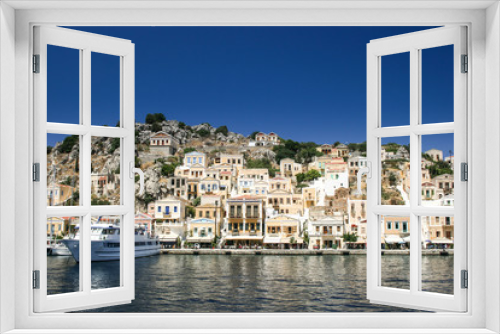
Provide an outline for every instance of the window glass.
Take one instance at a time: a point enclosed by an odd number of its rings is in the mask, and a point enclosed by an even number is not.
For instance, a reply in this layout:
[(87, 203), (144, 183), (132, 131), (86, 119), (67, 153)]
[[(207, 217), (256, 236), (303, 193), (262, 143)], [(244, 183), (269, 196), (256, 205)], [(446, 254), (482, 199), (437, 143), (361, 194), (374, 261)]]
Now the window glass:
[(76, 206), (80, 205), (79, 185), (80, 177), (80, 136), (74, 135), (49, 134), (47, 136), (47, 206)]
[(410, 236), (409, 229), (406, 233), (398, 228), (399, 222), (403, 220), (409, 222), (409, 217), (405, 217), (385, 215), (380, 217), (381, 235), (381, 286), (403, 289), (409, 289), (410, 285)]
[(381, 73), (381, 108), (382, 127), (410, 125), (410, 52), (404, 52), (404, 53), (382, 56), (381, 61), (382, 66)]
[(80, 291), (80, 267), (79, 263), (76, 259), (80, 259), (80, 236), (79, 232), (80, 222), (80, 217), (47, 217), (47, 294), (49, 295)]
[(58, 46), (51, 45), (47, 45), (47, 122), (63, 123), (80, 124), (80, 50)]

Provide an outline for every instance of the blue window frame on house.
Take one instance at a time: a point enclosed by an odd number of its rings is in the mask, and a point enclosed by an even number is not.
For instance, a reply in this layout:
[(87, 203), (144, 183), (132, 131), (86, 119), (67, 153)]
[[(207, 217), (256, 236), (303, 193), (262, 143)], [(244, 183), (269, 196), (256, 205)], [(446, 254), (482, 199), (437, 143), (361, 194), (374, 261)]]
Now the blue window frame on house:
[(174, 206), (174, 212), (177, 212), (177, 206)]
[(187, 163), (191, 163), (191, 158), (188, 157), (187, 159)]
[(158, 212), (161, 213), (161, 206), (158, 206)]
[(169, 214), (170, 208), (171, 207), (167, 206), (165, 208), (165, 213), (168, 214)]

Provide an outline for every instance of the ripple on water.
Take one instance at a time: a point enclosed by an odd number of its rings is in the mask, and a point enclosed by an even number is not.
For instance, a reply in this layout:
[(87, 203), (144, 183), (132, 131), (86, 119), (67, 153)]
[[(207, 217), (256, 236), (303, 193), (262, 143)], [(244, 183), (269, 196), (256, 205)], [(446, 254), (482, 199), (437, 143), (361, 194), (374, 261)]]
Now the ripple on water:
[[(366, 298), (366, 256), (218, 256), (164, 255), (136, 259), (136, 298), (131, 304), (95, 309), (86, 312), (178, 312), (199, 313), (197, 312), (410, 312), (414, 310), (371, 304)], [(453, 276), (449, 274), (453, 265), (453, 257), (425, 257), (427, 272), (422, 273), (424, 286), (434, 291), (453, 292)], [(78, 272), (69, 260), (62, 261), (56, 257), (48, 257), (48, 265), (52, 286), (49, 287), (52, 293), (58, 293), (66, 291), (78, 282)], [(384, 279), (392, 285), (407, 285), (409, 281), (401, 280), (399, 270), (406, 270), (398, 264), (406, 264), (407, 260), (397, 256), (385, 257), (391, 270), (389, 276)], [(100, 276), (95, 278), (93, 282), (97, 288), (108, 285), (107, 280), (117, 277), (118, 272), (106, 272), (102, 269), (117, 270), (120, 266), (101, 266), (93, 263), (92, 267), (99, 267)]]

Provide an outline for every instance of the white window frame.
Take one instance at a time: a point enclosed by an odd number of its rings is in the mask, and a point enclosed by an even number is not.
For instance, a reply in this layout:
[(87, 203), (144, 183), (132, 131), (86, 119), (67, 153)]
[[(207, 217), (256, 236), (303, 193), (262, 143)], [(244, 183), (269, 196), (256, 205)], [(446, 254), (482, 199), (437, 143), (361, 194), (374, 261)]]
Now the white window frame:
[[(466, 117), (467, 113), (467, 77), (472, 72), (462, 73), (461, 58), (467, 51), (466, 26), (456, 25), (372, 40), (367, 48), (367, 142), (368, 146), (367, 157), (372, 166), (371, 176), (368, 180), (368, 209), (367, 216), (371, 222), (382, 221), (382, 216), (408, 216), (410, 220), (410, 266), (409, 271), (410, 285), (409, 289), (396, 289), (383, 286), (381, 280), (382, 268), (381, 247), (380, 243), (382, 232), (378, 224), (368, 224), (367, 296), (370, 301), (391, 305), (413, 305), (416, 309), (433, 310), (444, 310), (462, 312), (466, 310), (467, 291), (461, 287), (461, 270), (467, 270), (467, 186), (469, 182), (461, 181), (460, 164), (454, 173), (455, 187), (455, 207), (427, 207), (422, 203), (421, 190), (421, 144), (423, 135), (444, 134), (453, 134), (455, 159), (460, 163), (467, 163)], [(454, 293), (451, 295), (422, 291), (421, 240), (421, 232), (420, 221), (427, 216), (454, 216), (456, 221), (454, 244)], [(425, 124), (422, 123), (422, 84), (422, 64), (423, 50), (447, 45), (453, 45), (453, 60), (454, 117), (453, 122)], [(410, 157), (410, 202), (408, 206), (381, 205), (381, 195), (382, 161), (381, 156), (382, 138), (409, 136), (411, 148)], [(383, 57), (408, 51), (410, 82), (409, 88), (410, 102), (409, 111), (410, 121), (407, 125), (384, 127), (382, 122), (383, 114), (381, 100), (383, 68)], [(392, 230), (399, 230), (399, 221), (393, 221)]]
[[(39, 289), (35, 290), (34, 310), (40, 312), (88, 309), (90, 305), (112, 305), (128, 303), (134, 298), (135, 285), (134, 278), (134, 204), (135, 198), (133, 173), (135, 117), (134, 98), (134, 44), (127, 40), (114, 38), (57, 27), (35, 26), (34, 31), (34, 53), (40, 55), (39, 73), (33, 74), (34, 92), (34, 144), (33, 149), (35, 162), (40, 164), (40, 181), (33, 184), (34, 222), (34, 269), (40, 272)], [(48, 217), (66, 217), (68, 216), (79, 217), (80, 235), (79, 290), (71, 293), (47, 295), (47, 258), (45, 254), (46, 243), (45, 222)], [(73, 49), (79, 53), (80, 81), (79, 89), (81, 98), (78, 124), (66, 124), (47, 122), (47, 45), (54, 45)], [(46, 149), (48, 133), (79, 136), (80, 166), (80, 202), (78, 206), (57, 206), (47, 207), (46, 199), (47, 161)], [(116, 215), (121, 216), (120, 279), (120, 286), (106, 289), (91, 289), (91, 216)], [(96, 52), (119, 57), (119, 86), (120, 91), (119, 114), (120, 127), (108, 127), (92, 125), (91, 98), (91, 52)], [(93, 136), (120, 138), (120, 204), (107, 206), (91, 205), (91, 140)]]
[[(496, 1), (441, 1), (427, 2), (401, 1), (397, 3), (381, 1), (359, 2), (284, 1), (223, 3), (214, 1), (200, 3), (158, 2), (103, 2), (83, 1), (79, 2), (19, 1), (11, 0), (0, 4), (0, 186), (1, 244), (0, 251), (0, 325), (1, 332), (16, 329), (16, 333), (36, 333), (38, 328), (69, 333), (75, 328), (87, 328), (89, 333), (135, 328), (140, 324), (142, 328), (158, 329), (169, 327), (163, 332), (176, 332), (180, 328), (203, 329), (236, 332), (238, 328), (269, 329), (265, 332), (289, 332), (293, 329), (299, 332), (345, 332), (347, 327), (351, 333), (415, 333), (408, 328), (419, 328), (421, 332), (443, 333), (450, 332), (475, 333), (500, 332), (499, 236), (500, 232), (497, 220), (484, 217), (500, 217), (500, 149), (500, 137), (498, 133), (500, 101), (500, 12)], [(30, 177), (32, 149), (32, 116), (30, 61), (32, 38), (31, 32), (33, 24), (55, 24), (62, 25), (209, 25), (402, 25), (429, 25), (464, 24), (469, 27), (469, 49), (471, 74), (468, 83), (471, 88), (468, 98), (469, 112), (468, 132), (472, 134), (468, 143), (470, 158), (470, 179), (474, 181), (469, 188), (469, 232), (472, 246), (469, 253), (470, 285), (468, 292), (469, 311), (463, 314), (447, 313), (423, 314), (267, 314), (32, 314), (31, 261), (27, 245), (32, 244), (31, 232), (32, 212), (24, 209), (32, 204), (25, 196), (33, 191)], [(127, 330), (132, 333), (141, 331)]]

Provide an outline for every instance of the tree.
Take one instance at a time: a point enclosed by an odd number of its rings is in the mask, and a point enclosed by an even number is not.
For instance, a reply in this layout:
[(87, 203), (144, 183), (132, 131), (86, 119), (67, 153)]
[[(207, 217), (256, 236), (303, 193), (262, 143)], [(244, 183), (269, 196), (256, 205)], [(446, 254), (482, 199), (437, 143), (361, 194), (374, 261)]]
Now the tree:
[(152, 124), (151, 131), (153, 132), (157, 132), (162, 131), (162, 127), (161, 124), (155, 122), (155, 123)]
[(194, 199), (193, 202), (193, 206), (195, 206), (195, 207), (200, 205), (201, 201), (201, 197), (198, 197)]
[(185, 154), (196, 151), (196, 149), (192, 147), (188, 147), (183, 150), (184, 154)]
[(275, 175), (275, 171), (270, 160), (266, 158), (261, 158), (263, 159), (248, 159), (246, 164), (246, 168), (251, 169), (258, 168), (256, 169), (261, 168), (268, 169), (269, 175), (272, 177), (276, 176)]
[(64, 139), (62, 143), (58, 148), (58, 152), (63, 153), (70, 153), (75, 145), (78, 145), (79, 141), (79, 136), (77, 135), (72, 135), (65, 138)]
[(147, 114), (145, 120), (147, 124), (161, 123), (162, 122), (166, 120), (164, 114), (160, 113), (155, 113), (153, 114)]
[(281, 160), (287, 158), (295, 158), (295, 152), (283, 146), (276, 146), (276, 149), (273, 149), (273, 150), (276, 154), (275, 158), (277, 163), (280, 163)]
[(308, 163), (312, 162), (314, 157), (317, 157), (325, 155), (321, 152), (312, 147), (306, 147), (308, 148), (303, 148), (298, 152), (297, 157), (298, 161), (302, 162), (303, 163)]
[(253, 132), (247, 137), (253, 140), (255, 140), (256, 135), (260, 132), (259, 131), (255, 131)]
[(391, 173), (389, 177), (389, 182), (391, 186), (396, 186), (397, 184), (397, 180), (398, 180), (397, 176), (393, 173)]
[(228, 131), (229, 133), (227, 126), (223, 125), (223, 126), (218, 127), (215, 132), (217, 135), (217, 133), (221, 133), (225, 136), (228, 136)]
[(165, 176), (170, 176), (174, 174), (175, 170), (175, 168), (179, 165), (176, 163), (170, 163), (168, 164), (164, 164), (162, 165), (161, 174)]
[(184, 122), (180, 122), (179, 121), (178, 126), (180, 129), (185, 129), (186, 128), (186, 124)]
[(337, 141), (332, 145), (335, 147), (336, 147), (341, 144), (339, 141)]
[(209, 136), (210, 135), (210, 131), (205, 129), (201, 129), (196, 132), (200, 137), (205, 138)]
[(317, 170), (314, 169), (310, 170), (305, 174), (305, 180), (307, 181), (311, 181), (317, 179), (321, 177), (321, 173)]
[(352, 233), (344, 233), (342, 237), (345, 243), (356, 243), (358, 238), (356, 233), (354, 232)]
[(195, 211), (194, 207), (190, 206), (186, 206), (186, 215), (192, 218), (196, 217), (195, 216)]
[(144, 201), (146, 209), (148, 205), (148, 204), (154, 201), (155, 201), (155, 199), (153, 195), (147, 192), (145, 192), (143, 201)]
[(110, 154), (114, 153), (115, 150), (120, 147), (120, 138), (114, 138), (111, 140), (111, 144), (108, 153)]
[(52, 151), (53, 147), (51, 146), (47, 146), (47, 154), (50, 154)]
[(310, 239), (307, 231), (304, 232), (303, 242), (307, 245), (309, 244)]
[(350, 143), (347, 145), (350, 151), (353, 151), (366, 152), (366, 146), (367, 148), (366, 140), (365, 142), (359, 143)]

